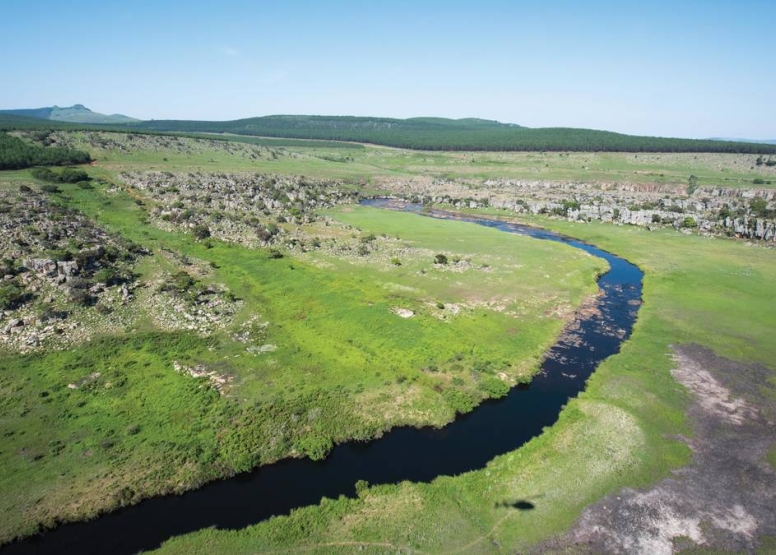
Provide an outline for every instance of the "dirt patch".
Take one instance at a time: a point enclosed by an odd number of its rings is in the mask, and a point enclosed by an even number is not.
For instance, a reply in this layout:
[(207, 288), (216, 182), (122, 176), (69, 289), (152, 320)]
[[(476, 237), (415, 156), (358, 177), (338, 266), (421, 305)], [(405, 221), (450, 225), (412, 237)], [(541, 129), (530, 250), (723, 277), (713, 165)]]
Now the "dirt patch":
[(759, 365), (746, 366), (717, 356), (711, 351), (695, 344), (674, 348), (675, 369), (671, 373), (692, 394), (693, 402), (688, 412), (694, 427), (694, 437), (686, 441), (693, 451), (693, 462), (647, 490), (637, 491), (627, 488), (586, 508), (572, 531), (536, 547), (535, 552), (616, 553), (670, 554), (693, 547), (715, 550), (752, 553), (759, 547), (758, 537), (776, 535), (776, 473), (766, 460), (767, 454), (776, 442), (776, 397), (768, 384), (772, 372)]

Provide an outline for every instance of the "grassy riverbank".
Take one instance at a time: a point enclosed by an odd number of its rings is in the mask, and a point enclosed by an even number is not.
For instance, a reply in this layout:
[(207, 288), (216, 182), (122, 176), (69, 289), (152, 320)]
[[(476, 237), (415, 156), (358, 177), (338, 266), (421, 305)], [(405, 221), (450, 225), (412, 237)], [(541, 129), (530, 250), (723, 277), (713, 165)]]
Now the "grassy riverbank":
[[(334, 441), (369, 437), (395, 424), (439, 425), (529, 375), (582, 299), (595, 291), (594, 277), (604, 264), (565, 246), (509, 235), (473, 225), (346, 205), (290, 217), (283, 191), (259, 208), (246, 188), (231, 197), (202, 202), (197, 188), (215, 175), (227, 181), (231, 172), (340, 179), (343, 192), (366, 194), (411, 181), (415, 190), (431, 193), (452, 178), (463, 187), (487, 187), (484, 178), (575, 181), (685, 186), (694, 174), (699, 186), (745, 187), (758, 178), (767, 188), (776, 170), (747, 155), (587, 153), (432, 153), (356, 145), (345, 147), (237, 143), (114, 133), (59, 133), (61, 144), (88, 151), (97, 161), (86, 169), (95, 180), (91, 185), (59, 184), (47, 201), (77, 209), (101, 226), (152, 250), (134, 263), (134, 300), (116, 304), (109, 314), (71, 304), (62, 291), (48, 304), (44, 287), (22, 309), (34, 328), (47, 307), (70, 313), (84, 339), (22, 354), (9, 348), (2, 352), (0, 384), (0, 467), (0, 543), (61, 520), (82, 519), (150, 495), (194, 488), (208, 480), (288, 456), (323, 457)], [(691, 452), (676, 434), (692, 434), (684, 413), (690, 398), (671, 376), (671, 344), (697, 342), (732, 360), (773, 368), (776, 350), (770, 289), (776, 277), (776, 251), (735, 241), (632, 227), (537, 218), (530, 221), (592, 242), (634, 262), (645, 271), (644, 303), (631, 340), (597, 371), (584, 395), (569, 404), (557, 425), (516, 452), (496, 458), (486, 469), (425, 484), (360, 487), (360, 498), (332, 500), (239, 531), (206, 530), (170, 541), (164, 548), (172, 552), (357, 551), (486, 552), (526, 548), (569, 527), (585, 506), (622, 486), (646, 485), (689, 461)], [(235, 203), (248, 202), (234, 211), (253, 230), (270, 222), (282, 240), (262, 249), (196, 236), (185, 220), (176, 227), (163, 218), (173, 210), (213, 218), (201, 208)], [(199, 318), (191, 299), (213, 290), (228, 307), (205, 333), (173, 312)], [(43, 186), (26, 171), (0, 173), (0, 193)], [(148, 180), (172, 178), (153, 191), (122, 183), (120, 173), (149, 171)], [(190, 277), (175, 295), (160, 290), (182, 271)], [(287, 218), (270, 211), (270, 201), (278, 201)], [(2, 328), (18, 317), (14, 311), (3, 315)], [(50, 248), (36, 256), (63, 256)], [(212, 379), (225, 383), (219, 394)], [(39, 229), (28, 232), (49, 241)]]
[[(776, 344), (769, 335), (773, 322), (772, 305), (764, 301), (776, 276), (776, 252), (728, 240), (686, 236), (673, 232), (649, 232), (636, 228), (594, 224), (583, 225), (554, 220), (529, 221), (586, 240), (629, 259), (645, 270), (644, 303), (632, 336), (620, 353), (602, 364), (589, 383), (587, 390), (565, 408), (558, 423), (523, 448), (495, 459), (484, 469), (456, 477), (442, 477), (430, 484), (402, 484), (361, 489), (358, 499), (325, 500), (321, 504), (238, 531), (204, 531), (169, 541), (160, 553), (254, 553), (271, 552), (350, 553), (354, 552), (497, 553), (506, 550), (522, 551), (568, 528), (587, 504), (623, 487), (643, 487), (690, 461), (690, 449), (675, 437), (691, 433), (684, 413), (690, 398), (671, 376), (671, 345), (695, 343), (712, 348), (718, 354), (739, 361), (763, 364), (775, 373)], [(774, 394), (773, 376), (760, 387)]]
[[(281, 259), (264, 249), (251, 249), (218, 241), (202, 242), (187, 234), (164, 231), (145, 221), (153, 199), (143, 202), (106, 182), (97, 182), (92, 189), (64, 183), (50, 201), (75, 207), (104, 227), (154, 251), (135, 267), (138, 276), (137, 300), (115, 309), (116, 327), (62, 350), (41, 349), (29, 354), (3, 353), (1, 424), (4, 441), (0, 456), (3, 469), (0, 538), (7, 540), (60, 520), (83, 518), (148, 496), (193, 488), (208, 480), (288, 456), (323, 457), (333, 442), (370, 437), (395, 424), (441, 425), (487, 396), (501, 394), (508, 384), (527, 379), (576, 306), (595, 290), (594, 279), (604, 264), (565, 246), (532, 240), (458, 222), (443, 222), (374, 209), (345, 207), (327, 211), (328, 219), (311, 223), (301, 231), (353, 250), (285, 251)], [(155, 309), (159, 280), (182, 269), (204, 284), (228, 288), (242, 307), (236, 315), (204, 338), (185, 328), (170, 330)], [(25, 171), (4, 175), (2, 188), (40, 187)], [(223, 396), (209, 386), (208, 377), (194, 378), (174, 368), (197, 368), (227, 382)], [(448, 264), (434, 263), (439, 252), (449, 256)], [(356, 246), (369, 245), (368, 252), (359, 254)], [(400, 311), (411, 311), (413, 317), (401, 318)]]

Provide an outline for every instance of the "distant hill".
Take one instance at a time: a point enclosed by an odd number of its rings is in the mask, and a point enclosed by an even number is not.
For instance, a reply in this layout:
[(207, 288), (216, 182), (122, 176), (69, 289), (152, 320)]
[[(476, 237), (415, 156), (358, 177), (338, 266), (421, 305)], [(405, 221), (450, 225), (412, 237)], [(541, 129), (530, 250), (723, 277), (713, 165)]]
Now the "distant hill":
[(162, 132), (186, 132), (227, 133), (258, 136), (362, 142), (404, 148), (427, 150), (551, 151), (614, 151), (637, 152), (730, 152), (764, 154), (776, 153), (776, 146), (752, 143), (636, 136), (586, 129), (564, 128), (530, 128), (488, 120), (476, 119), (414, 118), (406, 119), (342, 116), (275, 115), (230, 121), (154, 120), (130, 124), (131, 128)]
[(81, 104), (76, 104), (69, 107), (60, 107), (56, 106), (43, 108), (29, 109), (0, 110), (0, 115), (11, 115), (62, 122), (86, 124), (124, 124), (128, 123), (139, 122), (140, 120), (119, 114), (107, 115), (92, 111)]
[(73, 128), (156, 133), (197, 134), (201, 133), (332, 141), (347, 141), (421, 150), (510, 151), (663, 152), (718, 152), (764, 154), (776, 154), (776, 143), (718, 140), (703, 140), (625, 135), (606, 131), (572, 128), (527, 128), (519, 125), (475, 118), (455, 119), (428, 117), (402, 119), (375, 117), (296, 115), (275, 115), (227, 121), (169, 120), (140, 121), (120, 115), (104, 116), (78, 104), (68, 108), (57, 107), (20, 110), (0, 110), (0, 129)]
[(709, 140), (722, 141), (726, 141), (747, 143), (776, 145), (776, 139), (758, 140), (753, 139), (733, 138), (718, 137), (716, 138), (712, 138)]

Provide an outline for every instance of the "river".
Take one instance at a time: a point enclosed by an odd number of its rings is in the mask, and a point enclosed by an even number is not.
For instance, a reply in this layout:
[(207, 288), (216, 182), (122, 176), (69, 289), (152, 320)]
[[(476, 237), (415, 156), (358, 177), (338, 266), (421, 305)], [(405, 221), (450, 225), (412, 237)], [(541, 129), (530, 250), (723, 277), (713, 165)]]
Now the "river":
[(597, 280), (601, 293), (594, 309), (580, 312), (548, 353), (532, 383), (516, 387), (503, 399), (487, 401), (442, 429), (399, 427), (379, 438), (365, 443), (352, 442), (336, 446), (326, 460), (290, 459), (205, 486), (185, 494), (153, 498), (87, 522), (68, 524), (1, 549), (0, 554), (110, 553), (118, 555), (153, 549), (169, 538), (205, 528), (240, 529), (276, 515), (288, 514), (294, 508), (316, 504), (324, 497), (355, 496), (355, 481), (366, 480), (371, 484), (430, 481), (441, 475), (454, 475), (484, 467), (493, 457), (516, 449), (554, 423), (567, 401), (583, 390), (587, 379), (603, 360), (619, 351), (622, 342), (629, 337), (640, 305), (643, 274), (634, 264), (591, 245), (542, 229), (481, 217), (463, 216), (437, 210), (425, 211), (419, 206), (377, 198), (362, 203), (378, 208), (414, 211), (429, 217), (455, 219), (546, 240), (561, 242), (607, 260), (611, 269)]

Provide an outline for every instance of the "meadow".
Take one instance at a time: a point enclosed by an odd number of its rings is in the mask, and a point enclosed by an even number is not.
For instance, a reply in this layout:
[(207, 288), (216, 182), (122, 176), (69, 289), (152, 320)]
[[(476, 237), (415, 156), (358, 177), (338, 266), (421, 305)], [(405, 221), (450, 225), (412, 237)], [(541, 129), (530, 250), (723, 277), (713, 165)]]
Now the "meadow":
[[(745, 154), (419, 152), (382, 147), (231, 142), (88, 132), (56, 132), (57, 144), (86, 151), (97, 161), (84, 169), (96, 180), (92, 189), (62, 183), (50, 199), (80, 211), (102, 226), (153, 251), (136, 268), (139, 282), (152, 283), (165, 275), (195, 267), (202, 283), (227, 287), (243, 305), (226, 327), (203, 338), (191, 331), (164, 329), (143, 307), (119, 329), (72, 348), (27, 354), (3, 353), (0, 402), (2, 542), (60, 521), (84, 518), (150, 496), (194, 488), (210, 480), (290, 456), (323, 457), (334, 442), (372, 437), (397, 424), (441, 426), (455, 416), (443, 393), (456, 389), (477, 403), (490, 394), (474, 367), (504, 374), (511, 385), (528, 379), (575, 309), (596, 290), (594, 277), (605, 269), (602, 262), (570, 248), (461, 223), (348, 205), (325, 209), (311, 223), (278, 225), (321, 248), (284, 250), (279, 254), (152, 226), (147, 216), (159, 201), (120, 182), (123, 171), (276, 173), (339, 179), (364, 195), (386, 191), (392, 184), (412, 179), (432, 187), (437, 180), (515, 179), (685, 185), (693, 174), (702, 186), (747, 188), (757, 178), (767, 187), (776, 171)], [(329, 500), (237, 531), (204, 530), (168, 541), (162, 553), (375, 552), (488, 553), (529, 548), (569, 528), (585, 506), (620, 488), (646, 486), (688, 463), (692, 452), (679, 437), (693, 434), (685, 412), (691, 398), (671, 376), (673, 344), (700, 344), (731, 360), (776, 370), (771, 290), (776, 274), (776, 250), (743, 242), (662, 230), (534, 217), (525, 221), (589, 241), (638, 265), (645, 273), (643, 305), (631, 339), (596, 371), (585, 392), (567, 405), (556, 424), (518, 450), (495, 459), (484, 469), (426, 484), (358, 485), (358, 498)], [(176, 365), (205, 368), (229, 379), (223, 395), (203, 379), (175, 371)], [(41, 187), (27, 170), (0, 173), (0, 188)], [(776, 385), (771, 377), (761, 388), (771, 396)], [(509, 218), (508, 212), (489, 209), (486, 214)], [(449, 263), (434, 263), (441, 253)]]
[[(649, 185), (672, 184), (687, 185), (691, 176), (696, 176), (698, 187), (755, 187), (754, 180), (763, 180), (757, 187), (772, 187), (776, 180), (776, 167), (757, 163), (757, 154), (706, 153), (509, 152), (442, 152), (418, 151), (350, 143), (336, 143), (337, 147), (312, 141), (285, 142), (281, 139), (254, 139), (258, 144), (220, 140), (205, 142), (183, 137), (163, 137), (135, 134), (84, 132), (60, 133), (64, 145), (91, 152), (99, 166), (114, 172), (136, 169), (164, 171), (258, 171), (362, 181), (376, 186), (394, 180), (417, 180), (456, 179), (460, 180), (507, 179), (645, 184)], [(218, 139), (234, 139), (229, 135), (221, 135)]]
[[(734, 360), (760, 364), (774, 372), (776, 344), (770, 336), (773, 322), (772, 303), (763, 301), (776, 274), (776, 252), (727, 240), (686, 236), (673, 232), (649, 232), (632, 227), (570, 223), (533, 217), (529, 222), (592, 242), (637, 263), (645, 272), (643, 303), (634, 332), (619, 354), (604, 362), (589, 381), (586, 391), (567, 405), (556, 424), (517, 451), (495, 458), (486, 468), (453, 477), (441, 477), (429, 484), (363, 485), (357, 498), (324, 499), (318, 507), (308, 507), (239, 531), (206, 530), (168, 541), (159, 553), (295, 553), (411, 552), (426, 553), (501, 553), (505, 547), (522, 552), (569, 528), (586, 505), (624, 487), (643, 488), (689, 462), (691, 451), (680, 438), (693, 433), (685, 412), (690, 400), (685, 390), (671, 376), (673, 345), (700, 344)], [(776, 380), (772, 377), (760, 386), (762, 394), (776, 399)]]
[[(142, 205), (107, 181), (98, 181), (92, 189), (62, 183), (50, 199), (81, 211), (102, 226), (153, 250), (136, 268), (141, 283), (152, 284), (164, 273), (183, 269), (175, 260), (195, 261), (202, 283), (225, 285), (244, 306), (228, 327), (203, 338), (188, 330), (168, 331), (141, 309), (126, 319), (124, 328), (67, 349), (3, 355), (2, 408), (3, 523), (0, 534), (5, 541), (62, 520), (81, 519), (149, 496), (188, 489), (208, 481), (288, 456), (323, 457), (334, 442), (372, 437), (395, 425), (442, 425), (452, 419), (457, 407), (447, 403), (445, 393), (455, 388), (476, 403), (492, 394), (473, 367), (503, 373), (511, 383), (527, 380), (577, 305), (595, 290), (594, 277), (605, 269), (600, 261), (561, 245), (545, 243), (456, 222), (444, 222), (356, 207), (331, 210), (324, 221), (311, 224), (310, 234), (335, 233), (356, 244), (373, 243), (384, 245), (373, 254), (346, 257), (322, 250), (273, 258), (268, 251), (214, 241), (204, 243), (187, 234), (167, 232), (145, 223), (152, 200)], [(175, 371), (175, 366), (198, 367), (228, 379), (228, 389), (220, 396), (206, 381)], [(3, 188), (39, 187), (27, 170), (3, 175)], [(450, 265), (435, 265), (435, 254), (448, 253)], [(394, 312), (397, 308), (414, 312), (413, 318), (402, 318)], [(105, 170), (89, 171), (99, 177), (114, 179)], [(153, 295), (154, 287), (145, 287), (137, 296)], [(312, 420), (297, 418), (308, 413), (319, 415)]]

